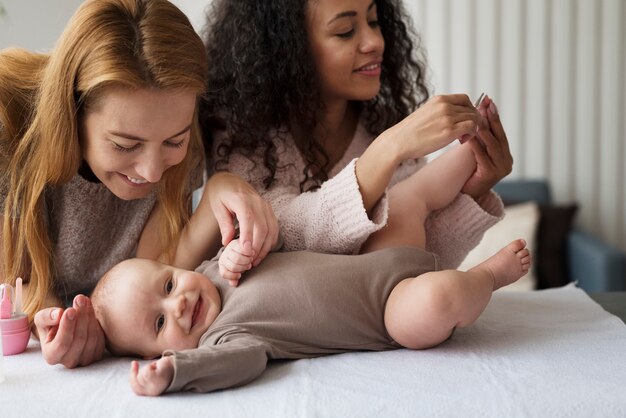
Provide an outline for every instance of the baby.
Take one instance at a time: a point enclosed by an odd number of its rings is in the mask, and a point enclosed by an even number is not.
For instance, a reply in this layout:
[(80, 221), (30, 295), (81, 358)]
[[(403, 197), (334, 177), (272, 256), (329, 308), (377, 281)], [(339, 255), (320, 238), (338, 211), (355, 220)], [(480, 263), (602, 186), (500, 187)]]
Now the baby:
[[(107, 337), (107, 346), (112, 353), (158, 359), (140, 369), (138, 362), (132, 362), (130, 384), (138, 395), (154, 395), (183, 390), (206, 392), (245, 384), (260, 376), (270, 359), (297, 359), (358, 350), (421, 349), (435, 346), (449, 338), (455, 328), (469, 325), (477, 319), (487, 305), (493, 291), (515, 281), (528, 272), (531, 260), (524, 240), (516, 240), (485, 261), (466, 272), (451, 270), (438, 271), (436, 256), (424, 251), (423, 235), (412, 242), (392, 242), (382, 229), (371, 237), (369, 247), (373, 251), (360, 255), (336, 255), (307, 252), (271, 253), (259, 267), (249, 270), (253, 257), (249, 245), (233, 240), (214, 260), (206, 261), (194, 272), (143, 259), (133, 259), (122, 262), (106, 273), (93, 292), (92, 299), (97, 317)], [(424, 193), (424, 220), (430, 211), (447, 204), (456, 196), (471, 173), (474, 158), (467, 146), (461, 144), (422, 169), (424, 185), (438, 194)]]

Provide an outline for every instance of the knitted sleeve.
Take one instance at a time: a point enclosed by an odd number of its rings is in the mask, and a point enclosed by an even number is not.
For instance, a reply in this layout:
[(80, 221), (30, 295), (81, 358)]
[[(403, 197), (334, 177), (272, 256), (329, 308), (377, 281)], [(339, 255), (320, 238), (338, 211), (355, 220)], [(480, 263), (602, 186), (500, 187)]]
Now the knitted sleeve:
[[(261, 195), (270, 202), (278, 218), (284, 241), (284, 251), (305, 250), (346, 254), (356, 253), (370, 235), (386, 225), (388, 213), (388, 202), (386, 192), (373, 209), (370, 220), (364, 207), (355, 171), (356, 157), (335, 176), (327, 181), (317, 190), (300, 193), (303, 165), (293, 148), (279, 143), (280, 156), (274, 181), (268, 189), (262, 182), (268, 173), (260, 156), (247, 157), (237, 153), (232, 153), (226, 168), (250, 182)], [(454, 268), (458, 266), (470, 250), (478, 244), (486, 230), (503, 217), (503, 204), (495, 193), (491, 192), (477, 202), (467, 195), (461, 194), (447, 207), (432, 214), (426, 221), (427, 250), (437, 254), (443, 268)], [(393, 184), (410, 175), (421, 167), (421, 163), (402, 166), (394, 176)]]
[(292, 165), (287, 164), (277, 171), (275, 182), (267, 189), (263, 183), (266, 170), (261, 160), (256, 162), (239, 154), (232, 154), (227, 169), (247, 180), (271, 204), (280, 224), (280, 230), (284, 240), (284, 251), (307, 250), (321, 252), (346, 254), (355, 253), (370, 235), (385, 225), (387, 220), (387, 199), (385, 194), (373, 209), (371, 220), (364, 207), (355, 172), (355, 159), (334, 177), (326, 181), (318, 189), (301, 193), (299, 171)]

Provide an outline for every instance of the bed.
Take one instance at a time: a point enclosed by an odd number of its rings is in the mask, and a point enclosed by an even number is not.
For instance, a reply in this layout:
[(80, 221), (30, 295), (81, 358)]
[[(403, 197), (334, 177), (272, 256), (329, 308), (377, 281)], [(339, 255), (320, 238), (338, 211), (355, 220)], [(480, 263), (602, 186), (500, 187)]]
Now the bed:
[(496, 292), (483, 315), (474, 325), (456, 331), (452, 338), (437, 348), (421, 351), (400, 350), (376, 353), (358, 352), (306, 360), (273, 363), (262, 377), (245, 387), (208, 394), (172, 394), (157, 398), (140, 398), (131, 392), (128, 382), (129, 358), (109, 358), (90, 367), (68, 370), (60, 366), (49, 366), (42, 360), (37, 343), (32, 340), (26, 353), (4, 358), (5, 383), (0, 383), (0, 417), (36, 417), (73, 416), (106, 417), (125, 416), (154, 418), (174, 416), (265, 417), (325, 416), (338, 417), (420, 416), (507, 417), (523, 416), (542, 417), (626, 417), (626, 326), (622, 320), (606, 311), (582, 290), (571, 284), (564, 287), (532, 292)]

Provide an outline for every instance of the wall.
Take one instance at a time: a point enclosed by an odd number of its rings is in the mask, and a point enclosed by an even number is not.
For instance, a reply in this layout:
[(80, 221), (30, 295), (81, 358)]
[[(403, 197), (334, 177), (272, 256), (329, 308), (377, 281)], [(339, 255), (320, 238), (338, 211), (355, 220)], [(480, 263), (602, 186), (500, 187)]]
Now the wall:
[[(578, 223), (626, 251), (626, 173), (623, 162), (626, 158), (626, 23), (626, 0), (405, 0), (427, 49), (434, 93), (465, 92), (475, 99), (483, 90), (497, 101), (516, 163), (511, 178), (549, 178), (556, 198), (559, 202), (578, 201), (581, 205)], [(0, 0), (8, 14), (0, 19), (0, 48), (16, 45), (38, 50), (49, 50), (60, 33), (64, 24), (81, 1), (77, 0), (50, 1), (42, 0)], [(211, 0), (175, 0), (175, 4), (188, 14), (197, 30), (201, 30), (205, 5)]]
[[(56, 40), (62, 32), (64, 26), (83, 0), (0, 0), (0, 4), (4, 10), (4, 14), (0, 15), (0, 49), (13, 46), (17, 46), (41, 52), (46, 52), (52, 49)], [(187, 14), (195, 28), (199, 31), (202, 27), (205, 4), (209, 1), (201, 0), (176, 0), (171, 1)]]
[(0, 18), (0, 48), (5, 48), (11, 46), (17, 46), (41, 52), (49, 51), (60, 34), (63, 27), (77, 7), (81, 4), (82, 0), (0, 0), (0, 4), (4, 6), (5, 13)]

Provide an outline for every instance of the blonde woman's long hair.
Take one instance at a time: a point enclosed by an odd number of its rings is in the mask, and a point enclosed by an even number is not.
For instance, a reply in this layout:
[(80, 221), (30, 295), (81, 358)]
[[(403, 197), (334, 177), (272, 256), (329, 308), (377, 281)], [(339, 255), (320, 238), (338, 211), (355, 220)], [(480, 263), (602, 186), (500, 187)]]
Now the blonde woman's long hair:
[[(97, 101), (109, 87), (172, 89), (188, 89), (200, 95), (204, 92), (207, 66), (202, 42), (183, 13), (166, 0), (92, 0), (83, 4), (73, 16), (50, 56), (15, 49), (0, 51), (0, 148), (4, 155), (0, 155), (0, 191), (6, 192), (2, 230), (3, 251), (0, 269), (6, 282), (14, 283), (16, 277), (23, 277), (29, 285), (24, 307), (30, 318), (43, 306), (52, 286), (54, 266), (44, 210), (44, 192), (47, 187), (66, 183), (76, 175), (83, 160), (79, 138), (80, 115)], [(157, 197), (162, 215), (158, 222), (164, 254), (173, 254), (174, 244), (190, 214), (188, 180), (192, 169), (204, 157), (196, 115), (192, 129), (190, 146), (183, 162), (167, 170), (158, 186)]]

